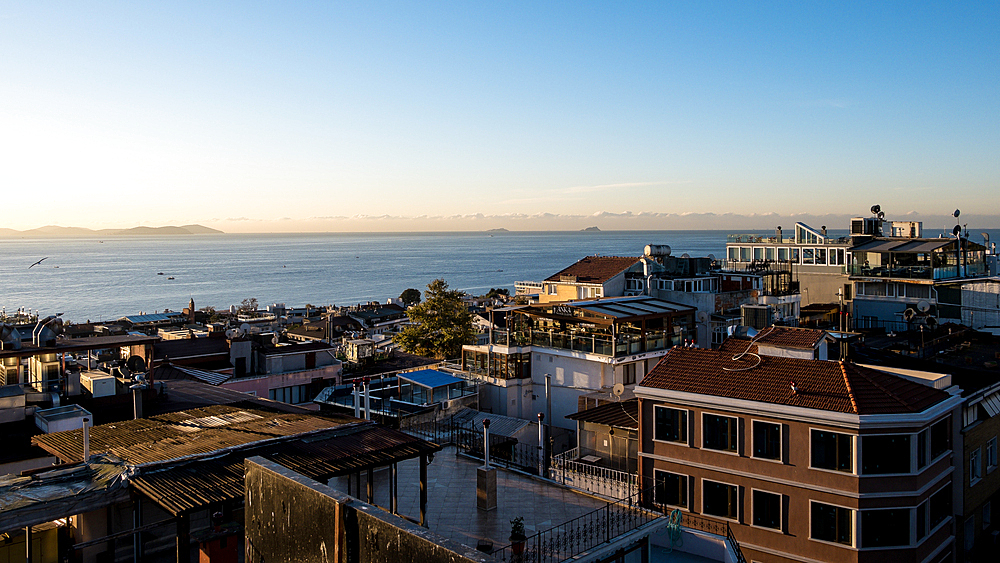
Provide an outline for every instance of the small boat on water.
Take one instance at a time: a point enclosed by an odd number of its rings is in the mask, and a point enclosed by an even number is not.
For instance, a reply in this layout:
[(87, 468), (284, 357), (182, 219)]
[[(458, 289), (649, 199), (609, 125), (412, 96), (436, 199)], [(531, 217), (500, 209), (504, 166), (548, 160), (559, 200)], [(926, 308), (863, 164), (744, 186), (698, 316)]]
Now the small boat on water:
[(162, 272), (158, 272), (157, 275), (164, 275), (164, 273)]
[(172, 280), (176, 279), (172, 276), (168, 277), (167, 276), (167, 280)]

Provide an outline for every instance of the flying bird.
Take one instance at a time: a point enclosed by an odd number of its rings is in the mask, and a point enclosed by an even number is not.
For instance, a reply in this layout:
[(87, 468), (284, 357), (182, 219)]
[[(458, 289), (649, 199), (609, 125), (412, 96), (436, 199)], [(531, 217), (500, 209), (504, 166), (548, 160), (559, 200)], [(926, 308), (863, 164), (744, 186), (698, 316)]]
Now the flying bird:
[(43, 258), (29, 266), (28, 269), (30, 269), (35, 266), (41, 264), (41, 262), (48, 258), (49, 257), (44, 257), (46, 258)]

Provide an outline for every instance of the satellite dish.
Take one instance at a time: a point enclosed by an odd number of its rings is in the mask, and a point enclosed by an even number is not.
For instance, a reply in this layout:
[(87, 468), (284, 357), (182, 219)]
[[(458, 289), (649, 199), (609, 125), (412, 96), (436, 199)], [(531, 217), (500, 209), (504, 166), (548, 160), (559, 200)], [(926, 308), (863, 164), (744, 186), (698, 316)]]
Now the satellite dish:
[(884, 220), (885, 215), (884, 212), (880, 211), (877, 213), (877, 217), (880, 221)]
[(242, 334), (246, 334), (250, 331), (251, 327), (248, 323), (244, 323), (240, 325), (239, 329)]
[(909, 322), (913, 320), (917, 313), (914, 309), (910, 308), (908, 308), (903, 312), (903, 316), (906, 321)]
[(710, 253), (707, 257), (710, 259), (708, 260), (714, 261), (712, 262), (716, 261), (716, 259), (715, 255)]
[(144, 359), (140, 356), (134, 355), (128, 358), (125, 364), (129, 371), (136, 373), (142, 372), (146, 371), (146, 367)]
[(682, 260), (683, 259), (689, 259), (690, 257), (691, 256), (687, 253), (685, 253), (681, 255)]
[(613, 386), (612, 391), (613, 395), (619, 397), (623, 394), (624, 390), (624, 385), (620, 383), (617, 383)]
[(708, 322), (710, 317), (708, 313), (704, 311), (698, 311), (697, 315), (696, 316), (698, 322), (700, 323), (704, 323)]
[(962, 230), (960, 225), (956, 225), (953, 229), (953, 230), (952, 234), (955, 236), (959, 236)]
[(917, 307), (918, 311), (922, 313), (927, 313), (930, 309), (930, 304), (927, 300), (922, 300), (918, 302)]
[(880, 205), (876, 204), (871, 207), (871, 212), (873, 215), (877, 215), (881, 210), (881, 209)]
[(234, 329), (230, 328), (225, 331), (225, 334), (227, 338), (231, 339), (233, 338), (237, 335), (237, 331)]
[(956, 209), (953, 215), (956, 219), (957, 218), (960, 216), (960, 210), (958, 209)]
[(929, 316), (925, 318), (925, 322), (930, 329), (934, 329), (937, 325), (938, 324), (938, 320), (933, 316)]
[(271, 341), (272, 345), (277, 346), (279, 342), (279, 337), (277, 333), (275, 333), (272, 338)]

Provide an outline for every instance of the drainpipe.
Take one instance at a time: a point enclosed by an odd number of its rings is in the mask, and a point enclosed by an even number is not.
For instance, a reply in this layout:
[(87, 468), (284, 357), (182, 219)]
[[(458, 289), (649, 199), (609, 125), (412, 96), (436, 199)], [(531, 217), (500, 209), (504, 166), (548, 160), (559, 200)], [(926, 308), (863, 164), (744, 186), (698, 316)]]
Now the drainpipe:
[(484, 435), (484, 468), (489, 471), (489, 433), (490, 419), (483, 419)]
[(546, 417), (548, 418), (547, 427), (547, 432), (548, 436), (551, 436), (552, 407), (551, 388), (551, 374), (545, 374), (545, 391), (547, 407), (546, 408)]

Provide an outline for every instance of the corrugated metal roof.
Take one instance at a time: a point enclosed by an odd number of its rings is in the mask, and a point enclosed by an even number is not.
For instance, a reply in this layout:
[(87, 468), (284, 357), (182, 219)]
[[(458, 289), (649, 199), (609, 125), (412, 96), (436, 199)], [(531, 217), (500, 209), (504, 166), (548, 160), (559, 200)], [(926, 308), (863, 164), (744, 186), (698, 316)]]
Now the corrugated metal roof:
[(567, 415), (566, 418), (581, 421), (629, 429), (638, 429), (638, 399), (631, 399), (624, 401), (604, 404), (587, 410)]
[[(217, 405), (145, 418), (95, 426), (90, 430), (90, 446), (93, 453), (110, 452), (126, 462), (138, 465), (163, 462), (269, 441), (284, 437), (334, 428), (360, 422), (351, 417), (335, 415), (322, 416), (312, 413), (277, 413), (228, 405)], [(66, 462), (82, 461), (82, 429), (35, 436), (32, 442)], [(226, 419), (226, 414), (231, 418), (224, 424), (209, 424), (212, 419)]]
[(437, 370), (425, 369), (409, 372), (401, 373), (396, 376), (400, 379), (410, 381), (425, 387), (436, 388), (458, 383), (463, 383), (464, 380), (451, 375)]
[(484, 413), (472, 409), (464, 408), (454, 415), (454, 420), (463, 426), (481, 432), (483, 427), (483, 420), (490, 419), (490, 433), (497, 436), (514, 437), (531, 423), (527, 420), (496, 414), (488, 413)]
[(939, 239), (914, 239), (874, 240), (857, 246), (851, 249), (852, 252), (928, 252), (952, 245), (956, 242), (954, 238), (941, 238)]
[(181, 366), (173, 366), (174, 369), (188, 375), (197, 380), (213, 385), (219, 385), (227, 381), (233, 377), (233, 375), (203, 370)]
[(346, 434), (340, 430), (300, 437), (291, 437), (276, 443), (241, 450), (222, 457), (197, 461), (146, 472), (132, 480), (133, 487), (176, 516), (184, 512), (213, 503), (242, 498), (244, 489), (244, 458), (260, 455), (310, 478), (322, 481), (338, 476), (387, 465), (440, 451), (440, 446), (395, 430), (368, 425), (364, 427), (353, 427), (354, 432)]
[(168, 322), (173, 320), (178, 317), (183, 317), (184, 315), (178, 312), (172, 313), (149, 314), (139, 315), (130, 315), (124, 317), (121, 319), (133, 324), (137, 324), (155, 322)]
[(630, 297), (612, 298), (588, 301), (579, 301), (567, 303), (564, 305), (615, 318), (622, 318), (690, 311), (694, 312), (694, 308), (681, 304), (673, 303), (650, 297), (640, 296)]

